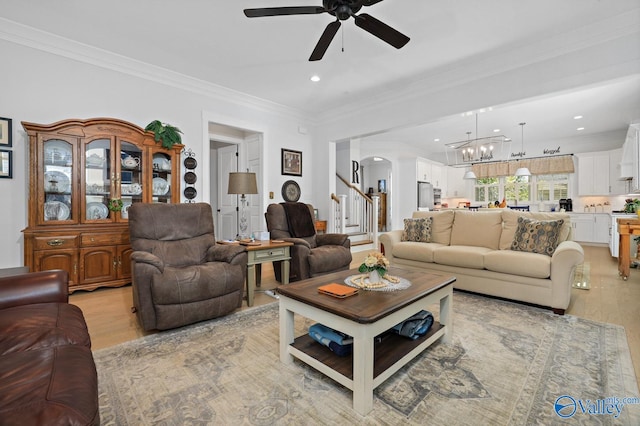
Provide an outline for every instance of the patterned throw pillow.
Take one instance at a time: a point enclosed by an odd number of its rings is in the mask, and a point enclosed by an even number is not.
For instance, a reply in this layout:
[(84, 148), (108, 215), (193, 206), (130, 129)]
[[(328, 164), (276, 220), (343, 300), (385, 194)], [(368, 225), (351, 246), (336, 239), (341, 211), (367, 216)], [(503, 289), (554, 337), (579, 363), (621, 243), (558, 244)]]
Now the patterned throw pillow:
[(404, 219), (404, 230), (401, 239), (402, 241), (425, 242), (431, 242), (431, 236), (433, 217), (427, 217), (429, 218), (408, 219)]
[(536, 220), (520, 216), (518, 219), (518, 224), (510, 250), (544, 254), (552, 256), (559, 243), (559, 234), (564, 220)]

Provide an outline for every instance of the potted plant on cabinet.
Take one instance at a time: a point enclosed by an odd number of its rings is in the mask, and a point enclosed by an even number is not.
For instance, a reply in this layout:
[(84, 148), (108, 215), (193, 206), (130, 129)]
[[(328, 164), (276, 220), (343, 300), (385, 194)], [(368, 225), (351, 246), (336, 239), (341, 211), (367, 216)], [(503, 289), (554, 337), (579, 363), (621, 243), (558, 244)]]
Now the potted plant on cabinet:
[(175, 144), (181, 144), (181, 134), (182, 134), (181, 130), (176, 127), (166, 123), (163, 123), (158, 120), (154, 120), (145, 127), (145, 131), (151, 131), (155, 134), (154, 138), (156, 142), (161, 141), (163, 147), (169, 149)]

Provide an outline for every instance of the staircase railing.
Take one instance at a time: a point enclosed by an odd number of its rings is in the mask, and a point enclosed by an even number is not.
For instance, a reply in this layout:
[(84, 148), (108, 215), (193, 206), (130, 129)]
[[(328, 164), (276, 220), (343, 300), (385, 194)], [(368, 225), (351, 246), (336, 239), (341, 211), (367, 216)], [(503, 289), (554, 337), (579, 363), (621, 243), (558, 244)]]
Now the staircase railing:
[(338, 174), (336, 174), (339, 180), (343, 182), (347, 189), (347, 194), (336, 196), (332, 193), (333, 207), (333, 214), (334, 226), (337, 232), (353, 234), (356, 233), (365, 235), (367, 239), (373, 241), (374, 247), (378, 247), (379, 196), (370, 197), (366, 194), (343, 178)]

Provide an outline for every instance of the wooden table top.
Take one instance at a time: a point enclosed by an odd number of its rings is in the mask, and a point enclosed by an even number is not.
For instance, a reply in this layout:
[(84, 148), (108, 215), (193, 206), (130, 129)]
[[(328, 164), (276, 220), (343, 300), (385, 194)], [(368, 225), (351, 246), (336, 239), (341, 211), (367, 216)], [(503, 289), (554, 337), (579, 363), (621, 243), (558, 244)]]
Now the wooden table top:
[(412, 285), (407, 289), (395, 291), (383, 291), (361, 290), (355, 295), (342, 299), (319, 293), (317, 288), (322, 285), (330, 283), (344, 284), (344, 280), (350, 276), (359, 274), (357, 269), (348, 270), (325, 275), (278, 287), (277, 291), (282, 295), (359, 323), (372, 323), (433, 292), (455, 281), (455, 276), (434, 273), (417, 268), (404, 267), (400, 268), (392, 267), (387, 272), (392, 275), (401, 277), (410, 281)]
[(258, 244), (245, 245), (240, 243), (236, 241), (232, 242), (222, 241), (218, 241), (219, 244), (234, 245), (243, 245), (249, 251), (261, 250), (265, 249), (283, 247), (292, 246), (294, 243), (280, 240), (255, 240), (254, 242)]

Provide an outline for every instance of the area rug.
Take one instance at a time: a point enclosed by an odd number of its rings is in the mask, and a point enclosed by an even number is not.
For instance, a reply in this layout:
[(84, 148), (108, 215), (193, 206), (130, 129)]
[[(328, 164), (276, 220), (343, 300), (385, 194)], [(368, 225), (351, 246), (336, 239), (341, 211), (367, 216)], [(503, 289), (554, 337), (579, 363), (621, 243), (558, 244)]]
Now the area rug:
[(571, 287), (586, 290), (590, 289), (591, 284), (590, 279), (590, 262), (585, 262), (576, 266), (576, 270), (574, 276), (574, 280)]
[[(102, 425), (469, 425), (510, 425), (593, 424), (640, 425), (640, 405), (627, 404), (610, 414), (605, 411), (614, 399), (640, 403), (637, 385), (624, 330), (621, 326), (594, 322), (567, 315), (559, 316), (542, 309), (461, 292), (454, 292), (454, 336), (452, 344), (437, 344), (428, 349), (375, 390), (374, 409), (365, 417), (352, 410), (352, 392), (298, 361), (291, 365), (280, 364), (278, 352), (278, 302), (196, 325), (153, 335), (95, 352), (99, 380), (100, 408)], [(312, 323), (296, 315), (296, 333), (303, 334)], [(437, 305), (432, 310), (437, 318)]]

